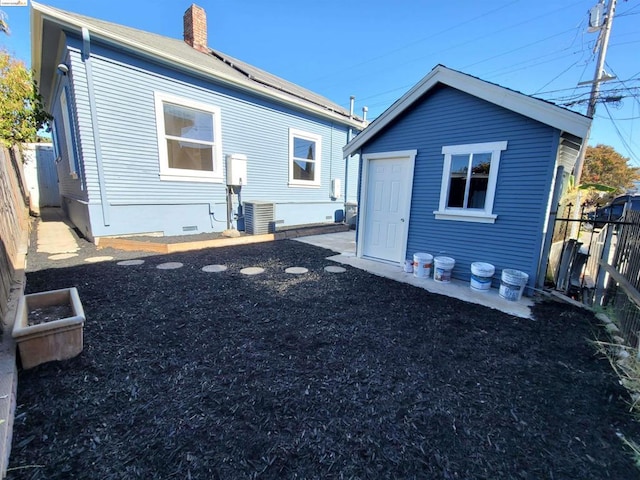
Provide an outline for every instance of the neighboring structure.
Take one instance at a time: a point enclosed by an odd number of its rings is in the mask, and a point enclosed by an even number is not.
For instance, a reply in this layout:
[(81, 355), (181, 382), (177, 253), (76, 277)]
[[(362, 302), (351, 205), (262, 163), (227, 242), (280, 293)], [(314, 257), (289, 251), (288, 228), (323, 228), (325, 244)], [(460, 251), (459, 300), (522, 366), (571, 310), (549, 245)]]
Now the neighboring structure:
[(497, 280), (503, 268), (517, 269), (529, 274), (529, 286), (540, 285), (544, 279), (547, 252), (553, 227), (550, 217), (553, 206), (557, 204), (562, 185), (572, 169), (591, 121), (588, 117), (439, 65), (367, 127), (344, 148), (345, 155), (362, 154), (359, 207), (357, 256), (398, 264), (418, 252), (453, 257), (456, 261), (453, 276), (460, 279), (469, 279), (471, 262), (480, 261), (495, 264)]
[[(250, 219), (283, 226), (327, 222), (342, 218), (344, 203), (356, 201), (358, 158), (346, 161), (341, 152), (350, 137), (366, 126), (362, 120), (343, 108), (318, 95), (207, 47), (206, 17), (203, 9), (193, 4), (184, 15), (184, 41), (166, 37), (71, 13), (32, 2), (32, 64), (45, 104), (54, 117), (53, 137), (58, 165), (62, 205), (71, 221), (90, 239), (106, 236), (147, 233), (176, 234), (223, 231), (238, 214), (237, 203), (255, 201), (259, 211), (268, 215)], [(232, 174), (242, 188), (227, 189), (227, 174)], [(225, 158), (232, 154), (236, 171), (226, 171)]]
[(48, 143), (31, 143), (23, 145), (22, 149), (23, 161), (23, 168), (25, 175), (25, 180), (29, 191), (30, 211), (36, 215), (40, 215), (40, 208), (45, 207), (60, 207), (60, 196), (58, 188), (58, 180), (54, 152), (52, 144)]

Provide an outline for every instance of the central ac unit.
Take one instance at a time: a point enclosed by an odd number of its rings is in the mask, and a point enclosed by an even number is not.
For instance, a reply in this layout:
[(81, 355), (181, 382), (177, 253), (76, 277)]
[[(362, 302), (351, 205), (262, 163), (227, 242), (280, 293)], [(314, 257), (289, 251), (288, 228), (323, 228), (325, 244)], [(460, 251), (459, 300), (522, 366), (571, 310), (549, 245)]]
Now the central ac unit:
[(245, 231), (248, 234), (254, 235), (272, 233), (275, 217), (275, 204), (271, 202), (255, 201), (250, 202), (244, 202)]

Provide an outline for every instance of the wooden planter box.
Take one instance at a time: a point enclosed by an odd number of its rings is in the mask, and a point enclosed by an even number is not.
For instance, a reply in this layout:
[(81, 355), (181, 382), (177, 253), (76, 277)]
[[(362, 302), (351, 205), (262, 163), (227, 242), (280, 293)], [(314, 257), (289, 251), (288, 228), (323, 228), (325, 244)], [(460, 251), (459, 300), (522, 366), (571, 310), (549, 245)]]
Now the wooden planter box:
[[(83, 349), (83, 328), (85, 317), (77, 289), (73, 287), (67, 289), (55, 290), (39, 293), (24, 295), (19, 299), (17, 315), (12, 334), (17, 343), (23, 368), (28, 369), (49, 361), (70, 359), (81, 353)], [(41, 323), (29, 326), (29, 319), (41, 315)]]

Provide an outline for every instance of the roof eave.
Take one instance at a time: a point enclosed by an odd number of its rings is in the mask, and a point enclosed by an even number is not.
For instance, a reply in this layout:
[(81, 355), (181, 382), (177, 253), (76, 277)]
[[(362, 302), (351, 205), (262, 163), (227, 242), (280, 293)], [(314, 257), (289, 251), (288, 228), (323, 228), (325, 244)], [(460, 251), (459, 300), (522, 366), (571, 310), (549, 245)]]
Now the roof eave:
[[(354, 118), (347, 117), (325, 108), (293, 99), (276, 91), (265, 91), (258, 86), (242, 83), (231, 77), (224, 74), (169, 54), (163, 51), (114, 34), (104, 29), (93, 27), (89, 29), (92, 36), (96, 36), (110, 43), (123, 47), (132, 52), (141, 53), (153, 59), (158, 60), (174, 68), (179, 67), (191, 73), (195, 73), (209, 78), (213, 78), (226, 84), (254, 94), (273, 99), (285, 104), (294, 106), (305, 111), (359, 130), (363, 129), (365, 125), (360, 121)], [(33, 56), (35, 53), (40, 54), (40, 49), (43, 15), (68, 29), (72, 29), (80, 33), (84, 25), (72, 17), (53, 10), (47, 6), (31, 1), (32, 8), (37, 14), (32, 16), (32, 30), (33, 34), (32, 58), (38, 58), (38, 67), (40, 67), (40, 57)], [(33, 22), (37, 22), (40, 29), (34, 30)]]
[(42, 24), (43, 22), (42, 17), (35, 7), (38, 3), (32, 2), (31, 6), (32, 12), (30, 16), (31, 42), (31, 68), (34, 73), (34, 78), (38, 84), (40, 83), (41, 59), (42, 33)]
[(582, 115), (508, 89), (447, 68), (439, 64), (409, 91), (393, 104), (364, 131), (343, 148), (345, 156), (355, 154), (364, 144), (427, 92), (439, 83), (455, 88), (553, 127), (583, 139), (587, 134), (591, 122), (590, 118)]

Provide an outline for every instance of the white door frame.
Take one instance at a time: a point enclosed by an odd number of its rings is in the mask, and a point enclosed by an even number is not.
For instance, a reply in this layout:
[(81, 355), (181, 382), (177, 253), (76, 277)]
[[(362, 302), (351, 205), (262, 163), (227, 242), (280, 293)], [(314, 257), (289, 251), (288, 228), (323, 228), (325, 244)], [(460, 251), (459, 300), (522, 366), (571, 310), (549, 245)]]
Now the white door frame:
[[(406, 185), (408, 198), (404, 215), (404, 230), (402, 234), (402, 251), (400, 257), (405, 259), (406, 255), (410, 215), (415, 159), (418, 150), (409, 150), (372, 153), (362, 155), (363, 163), (361, 182), (360, 181), (361, 191), (358, 212), (358, 240), (356, 244), (356, 257), (362, 258), (363, 255), (366, 226), (368, 198), (368, 181), (370, 173), (370, 161), (382, 159), (404, 159), (409, 160), (408, 185)], [(387, 263), (396, 263), (389, 260)]]

